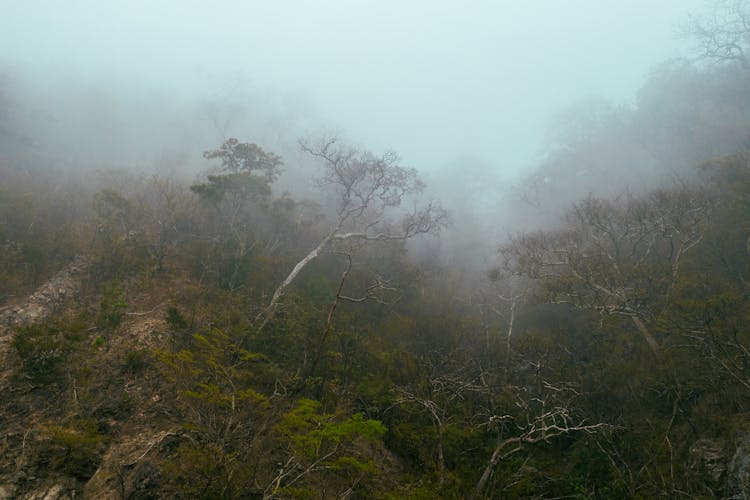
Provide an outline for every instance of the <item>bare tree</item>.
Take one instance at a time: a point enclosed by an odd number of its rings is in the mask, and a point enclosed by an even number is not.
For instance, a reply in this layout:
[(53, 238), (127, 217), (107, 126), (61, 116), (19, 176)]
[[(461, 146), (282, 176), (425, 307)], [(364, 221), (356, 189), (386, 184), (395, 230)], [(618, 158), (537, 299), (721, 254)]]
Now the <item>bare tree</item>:
[(473, 397), (487, 397), (488, 389), (481, 377), (472, 367), (463, 365), (459, 358), (463, 357), (461, 352), (453, 352), (450, 357), (444, 356), (438, 356), (435, 360), (426, 361), (424, 367), (427, 372), (427, 383), (418, 383), (411, 387), (396, 387), (397, 396), (395, 400), (394, 406), (401, 406), (414, 407), (428, 415), (435, 431), (436, 441), (436, 461), (439, 483), (443, 484), (446, 478), (445, 435), (448, 426), (456, 422), (459, 417), (456, 407)]
[[(478, 299), (480, 309), (489, 311), (504, 323), (505, 368), (506, 376), (511, 367), (512, 347), (512, 342), (515, 331), (517, 314), (529, 294), (531, 283), (528, 279), (517, 275), (506, 275), (501, 268), (493, 268), (487, 273), (492, 285)], [(485, 340), (486, 349), (490, 348), (489, 334)]]
[(210, 121), (217, 135), (217, 139), (223, 142), (227, 139), (230, 128), (246, 116), (247, 112), (246, 106), (242, 103), (247, 101), (248, 97), (244, 91), (247, 83), (241, 75), (234, 75), (230, 81), (223, 82), (218, 89), (214, 92), (201, 103), (198, 111), (201, 117)]
[(737, 62), (745, 69), (750, 69), (750, 56), (748, 52), (750, 48), (750, 2), (746, 0), (715, 0), (710, 4), (711, 12), (704, 16), (692, 15), (682, 30), (682, 35), (695, 40), (700, 57), (721, 62)]
[(488, 430), (496, 434), (496, 444), (486, 466), (475, 487), (472, 498), (484, 498), (488, 484), (497, 465), (510, 456), (522, 451), (527, 446), (542, 442), (548, 442), (560, 436), (575, 433), (594, 433), (612, 429), (612, 426), (605, 423), (589, 423), (583, 418), (576, 415), (572, 403), (579, 394), (573, 387), (567, 384), (559, 384), (553, 385), (545, 381), (541, 394), (530, 395), (524, 388), (509, 387), (505, 388), (515, 393), (515, 410), (506, 414), (491, 414), (485, 425)]
[[(435, 458), (439, 484), (444, 483), (447, 476), (446, 453), (446, 432), (451, 425), (473, 426), (486, 431), (490, 439), (494, 438), (495, 444), (472, 494), (473, 499), (484, 497), (496, 468), (502, 461), (534, 444), (551, 441), (560, 436), (577, 433), (593, 433), (613, 429), (612, 425), (602, 422), (588, 422), (575, 405), (582, 395), (573, 383), (551, 380), (544, 359), (525, 363), (533, 368), (533, 373), (517, 372), (510, 374), (492, 368), (487, 369), (475, 358), (467, 357), (468, 352), (458, 350), (424, 362), (426, 380), (411, 387), (397, 386), (394, 406), (414, 408), (428, 416), (432, 423), (436, 438)], [(512, 377), (518, 384), (509, 383)]]
[[(336, 138), (328, 138), (315, 143), (300, 141), (301, 149), (320, 161), (323, 166), (323, 174), (316, 182), (335, 197), (336, 207), (334, 221), (330, 229), (315, 247), (296, 264), (285, 279), (278, 285), (267, 307), (257, 316), (256, 321), (262, 321), (260, 329), (272, 318), (283, 295), (302, 270), (334, 242), (354, 240), (365, 241), (405, 240), (421, 234), (438, 232), (446, 224), (446, 212), (437, 204), (431, 201), (420, 207), (414, 199), (420, 194), (424, 186), (415, 169), (401, 166), (395, 153), (388, 152), (380, 156), (348, 146), (338, 144)], [(399, 210), (407, 202), (413, 202), (411, 210)]]
[(149, 179), (142, 194), (138, 198), (139, 208), (145, 215), (145, 222), (143, 230), (145, 234), (148, 251), (155, 263), (155, 270), (158, 274), (164, 270), (165, 261), (175, 250), (180, 239), (185, 237), (185, 231), (187, 223), (186, 217), (192, 209), (190, 199), (185, 195), (184, 187), (173, 179), (161, 177), (156, 175)]
[(654, 352), (659, 351), (659, 344), (645, 324), (665, 308), (677, 280), (684, 255), (702, 240), (706, 222), (714, 202), (705, 192), (688, 186), (679, 186), (671, 190), (657, 190), (647, 196), (629, 199), (623, 203), (590, 198), (574, 206), (568, 214), (566, 227), (559, 230), (522, 235), (501, 248), (507, 272), (540, 281), (547, 302), (566, 303), (580, 309), (593, 310), (603, 315), (617, 315), (629, 317)]

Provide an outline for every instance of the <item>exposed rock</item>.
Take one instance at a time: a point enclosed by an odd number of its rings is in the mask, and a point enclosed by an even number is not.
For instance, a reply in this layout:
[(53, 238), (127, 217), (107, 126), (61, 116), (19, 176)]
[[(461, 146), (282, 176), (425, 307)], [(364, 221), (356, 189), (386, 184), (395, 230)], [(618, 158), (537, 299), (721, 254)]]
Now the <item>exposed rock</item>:
[(87, 267), (87, 260), (83, 257), (79, 256), (70, 264), (60, 271), (42, 286), (23, 303), (4, 307), (0, 312), (0, 327), (6, 327), (35, 322), (47, 316), (66, 299), (74, 296), (80, 285), (79, 277)]
[(0, 500), (6, 500), (16, 498), (15, 491), (16, 493), (16, 487), (12, 484), (0, 484)]
[(74, 500), (77, 496), (74, 485), (61, 483), (56, 483), (51, 485), (44, 485), (34, 490), (22, 497), (26, 500)]
[(97, 472), (86, 484), (84, 492), (84, 498), (94, 499), (105, 498), (136, 498), (141, 499), (156, 498), (156, 490), (159, 484), (159, 471), (148, 458), (153, 454), (158, 454), (162, 448), (169, 448), (171, 440), (179, 440), (179, 430), (165, 430), (155, 433), (144, 429), (138, 433), (124, 435), (121, 440), (110, 445)]
[(81, 285), (80, 275), (87, 269), (88, 263), (84, 257), (79, 256), (70, 264), (64, 268), (43, 285), (24, 302), (0, 308), (0, 381), (7, 373), (8, 362), (6, 358), (10, 348), (12, 328), (11, 327), (39, 322), (51, 314), (67, 300), (73, 298)]
[(750, 498), (750, 431), (743, 431), (737, 435), (735, 442), (736, 447), (735, 452), (730, 462), (727, 474), (727, 492), (730, 499), (746, 499)]
[(160, 474), (159, 470), (154, 464), (149, 461), (144, 461), (136, 466), (132, 472), (127, 478), (124, 487), (125, 498), (136, 500), (147, 500), (159, 498), (157, 492), (160, 480)]
[(725, 442), (721, 440), (703, 438), (696, 441), (690, 448), (691, 467), (714, 492), (721, 485), (727, 469), (727, 457), (725, 451)]

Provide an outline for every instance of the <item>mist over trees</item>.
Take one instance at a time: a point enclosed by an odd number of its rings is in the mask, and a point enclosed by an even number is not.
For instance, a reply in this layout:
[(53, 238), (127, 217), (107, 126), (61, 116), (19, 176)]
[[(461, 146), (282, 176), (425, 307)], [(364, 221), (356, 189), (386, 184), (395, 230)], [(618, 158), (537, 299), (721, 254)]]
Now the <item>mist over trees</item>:
[(211, 91), (181, 93), (117, 79), (99, 81), (62, 72), (53, 84), (28, 70), (9, 67), (0, 77), (0, 437), (0, 498), (746, 498), (750, 492), (750, 75), (748, 65), (750, 4), (744, 0), (716, 0), (679, 26), (697, 51), (654, 66), (629, 104), (592, 97), (575, 102), (553, 118), (536, 162), (513, 176), (499, 171), (478, 156), (466, 155), (429, 170), (322, 125), (321, 114), (305, 99), (227, 76)]

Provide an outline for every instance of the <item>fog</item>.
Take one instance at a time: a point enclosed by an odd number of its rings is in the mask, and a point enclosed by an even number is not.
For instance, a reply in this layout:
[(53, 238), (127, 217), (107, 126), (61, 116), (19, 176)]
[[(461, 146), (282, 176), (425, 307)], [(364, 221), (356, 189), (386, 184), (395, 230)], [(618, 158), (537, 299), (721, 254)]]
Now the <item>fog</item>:
[[(468, 5), (456, 2), (334, 2), (330, 1), (226, 2), (165, 1), (151, 2), (77, 0), (63, 4), (54, 1), (4, 2), (0, 33), (0, 59), (7, 71), (26, 71), (53, 89), (73, 80), (115, 101), (147, 89), (169, 107), (183, 99), (223, 96), (244, 103), (252, 121), (258, 101), (271, 99), (283, 118), (304, 123), (302, 129), (326, 128), (344, 131), (354, 140), (375, 151), (390, 148), (400, 153), (406, 162), (426, 171), (459, 159), (472, 158), (504, 178), (530, 165), (539, 155), (549, 120), (573, 101), (594, 96), (628, 105), (654, 63), (685, 53), (685, 42), (675, 36), (675, 27), (688, 11), (701, 8), (701, 0), (645, 1), (475, 1)], [(245, 132), (237, 126), (226, 131), (229, 135)]]
[(443, 257), (448, 265), (484, 272), (492, 263), (498, 243), (514, 232), (555, 225), (567, 205), (589, 194), (613, 196), (630, 189), (647, 188), (715, 154), (735, 150), (746, 129), (747, 116), (728, 95), (741, 93), (746, 77), (702, 75), (697, 68), (691, 41), (677, 34), (690, 13), (703, 10), (703, 0), (638, 1), (476, 1), (467, 6), (456, 2), (300, 2), (139, 2), (78, 0), (61, 4), (52, 1), (4, 2), (0, 30), (0, 71), (8, 138), (0, 159), (16, 156), (27, 165), (103, 169), (120, 168), (193, 178), (209, 166), (200, 154), (232, 136), (284, 156), (284, 174), (275, 188), (299, 199), (316, 199), (309, 181), (315, 170), (296, 145), (299, 138), (335, 134), (358, 147), (379, 153), (391, 149), (426, 178), (430, 197), (442, 199), (454, 222), (446, 237), (429, 243), (424, 255)]
[(747, 498), (750, 491), (750, 26), (750, 0), (559, 0), (393, 1), (0, 0), (0, 402), (0, 498)]

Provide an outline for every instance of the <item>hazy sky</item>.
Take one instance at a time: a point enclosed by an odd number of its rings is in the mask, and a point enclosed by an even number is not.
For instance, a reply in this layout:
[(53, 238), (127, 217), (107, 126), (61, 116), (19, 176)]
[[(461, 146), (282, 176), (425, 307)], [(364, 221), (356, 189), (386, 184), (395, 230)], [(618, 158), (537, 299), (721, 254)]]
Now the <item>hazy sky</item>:
[(538, 152), (549, 118), (580, 98), (601, 97), (629, 104), (652, 66), (664, 59), (688, 53), (685, 41), (675, 38), (675, 28), (689, 12), (701, 9), (703, 0), (596, 0), (398, 1), (312, 0), (226, 1), (0, 0), (0, 63), (20, 66), (65, 68), (83, 78), (114, 78), (158, 87), (180, 95), (206, 91), (201, 74), (244, 76), (254, 88), (278, 90), (312, 106), (322, 125), (346, 131), (351, 138), (373, 150), (392, 147), (410, 164), (427, 170), (468, 154), (500, 172), (511, 172), (530, 163)]

